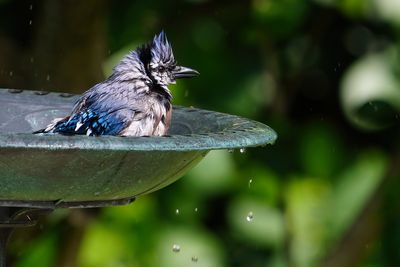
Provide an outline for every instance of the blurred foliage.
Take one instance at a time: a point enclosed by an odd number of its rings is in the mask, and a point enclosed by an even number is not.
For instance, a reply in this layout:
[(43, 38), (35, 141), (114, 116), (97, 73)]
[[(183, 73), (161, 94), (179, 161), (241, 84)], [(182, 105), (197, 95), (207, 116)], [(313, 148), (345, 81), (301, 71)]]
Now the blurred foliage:
[(88, 217), (75, 217), (73, 212), (59, 211), (48, 217), (41, 231), (16, 232), (10, 252), (15, 266), (119, 266), (216, 266), (281, 267), (292, 266), (400, 266), (398, 250), (400, 243), (398, 181), (398, 126), (400, 106), (399, 76), (400, 6), (397, 0), (317, 0), (311, 1), (283, 0), (222, 1), (208, 0), (164, 1), (82, 1), (76, 8), (74, 1), (22, 1), (2, 0), (0, 4), (0, 81), (3, 87), (11, 87), (58, 91), (83, 92), (97, 81), (98, 73), (108, 74), (122, 56), (164, 29), (173, 45), (177, 62), (199, 70), (202, 76), (173, 85), (174, 104), (193, 106), (245, 116), (270, 125), (279, 133), (279, 139), (274, 146), (248, 149), (246, 153), (222, 151), (213, 151), (185, 177), (167, 188), (138, 199), (131, 206), (103, 208)]
[(342, 101), (344, 109), (350, 120), (364, 129), (377, 129), (384, 128), (396, 122), (396, 117), (400, 108), (400, 98), (399, 81), (397, 77), (395, 67), (398, 60), (397, 50), (394, 48), (387, 48), (384, 52), (367, 55), (362, 58), (351, 66), (343, 79), (342, 88)]

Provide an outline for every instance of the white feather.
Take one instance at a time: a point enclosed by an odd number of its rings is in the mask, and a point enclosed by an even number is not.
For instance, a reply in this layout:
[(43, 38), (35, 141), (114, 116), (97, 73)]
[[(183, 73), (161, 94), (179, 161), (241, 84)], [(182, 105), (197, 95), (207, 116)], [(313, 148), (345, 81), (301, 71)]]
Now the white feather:
[(78, 131), (83, 124), (84, 123), (78, 122), (76, 125), (75, 131)]
[(53, 131), (56, 124), (64, 118), (57, 118), (55, 119), (45, 128), (44, 132), (51, 132)]

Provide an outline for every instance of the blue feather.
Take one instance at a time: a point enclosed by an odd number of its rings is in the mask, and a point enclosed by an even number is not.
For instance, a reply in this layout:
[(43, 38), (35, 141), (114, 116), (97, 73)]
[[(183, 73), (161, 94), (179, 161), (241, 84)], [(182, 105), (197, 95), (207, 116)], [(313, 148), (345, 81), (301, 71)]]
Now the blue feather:
[(66, 134), (84, 134), (92, 136), (103, 135), (115, 135), (124, 129), (126, 123), (113, 113), (105, 112), (95, 112), (90, 109), (87, 109), (71, 116), (68, 120), (61, 121), (54, 127), (54, 132), (58, 132)]

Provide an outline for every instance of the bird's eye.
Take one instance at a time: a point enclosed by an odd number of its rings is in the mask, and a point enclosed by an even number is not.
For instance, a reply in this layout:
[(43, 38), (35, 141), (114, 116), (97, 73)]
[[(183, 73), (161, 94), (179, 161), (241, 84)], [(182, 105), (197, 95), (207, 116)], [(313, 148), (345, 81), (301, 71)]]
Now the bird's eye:
[(160, 72), (164, 72), (165, 71), (165, 67), (164, 66), (160, 66), (156, 69)]

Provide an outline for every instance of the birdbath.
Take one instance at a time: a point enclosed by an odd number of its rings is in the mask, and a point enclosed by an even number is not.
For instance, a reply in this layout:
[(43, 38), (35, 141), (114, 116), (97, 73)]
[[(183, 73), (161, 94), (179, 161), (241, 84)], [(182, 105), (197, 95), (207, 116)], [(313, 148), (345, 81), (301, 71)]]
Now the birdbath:
[(7, 241), (15, 228), (35, 225), (37, 215), (48, 213), (58, 208), (90, 208), (129, 204), (137, 197), (165, 187), (181, 177), (201, 160), (212, 149), (237, 149), (272, 144), (278, 136), (269, 126), (236, 116), (193, 108), (174, 106), (170, 135), (158, 137), (153, 136), (131, 137), (99, 136), (101, 137), (52, 135), (35, 135), (31, 133), (44, 127), (55, 118), (67, 116), (78, 96), (69, 94), (13, 89), (0, 89), (0, 259), (0, 267), (5, 266), (5, 252)]

